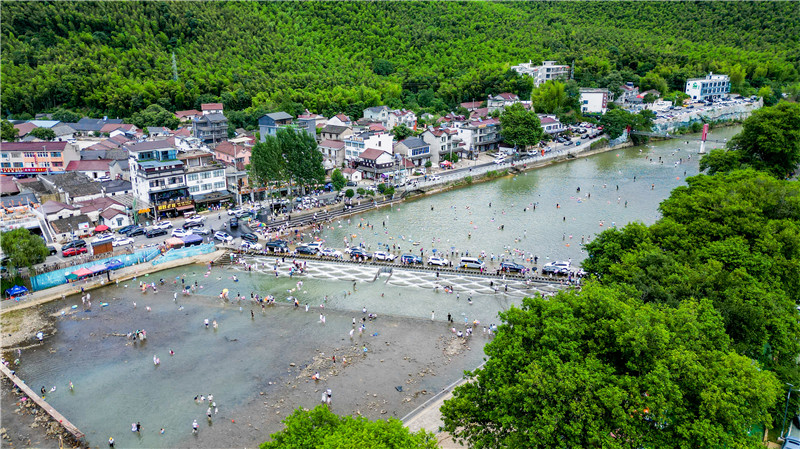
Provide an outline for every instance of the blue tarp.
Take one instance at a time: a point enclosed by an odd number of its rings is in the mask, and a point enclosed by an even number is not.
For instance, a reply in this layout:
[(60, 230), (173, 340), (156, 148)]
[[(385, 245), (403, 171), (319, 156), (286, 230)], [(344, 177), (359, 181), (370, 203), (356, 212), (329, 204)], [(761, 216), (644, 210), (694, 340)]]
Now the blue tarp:
[(216, 246), (212, 243), (169, 250), (161, 257), (153, 261), (152, 264), (156, 265), (175, 260), (193, 256), (212, 252), (216, 250)]
[(28, 292), (27, 288), (23, 286), (16, 285), (11, 288), (7, 289), (5, 292), (8, 297), (14, 296), (18, 296)]
[(185, 246), (188, 246), (199, 245), (203, 243), (203, 239), (202, 237), (198, 235), (191, 234), (182, 238), (182, 242), (183, 241)]
[(124, 262), (118, 259), (113, 259), (106, 262), (105, 265), (109, 270), (115, 270), (121, 268), (125, 266)]

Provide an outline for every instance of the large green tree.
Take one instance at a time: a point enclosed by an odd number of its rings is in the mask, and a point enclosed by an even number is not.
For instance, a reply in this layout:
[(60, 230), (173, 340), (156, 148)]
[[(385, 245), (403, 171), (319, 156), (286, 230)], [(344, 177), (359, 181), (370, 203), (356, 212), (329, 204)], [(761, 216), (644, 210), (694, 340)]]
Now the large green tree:
[(38, 139), (48, 141), (54, 140), (56, 136), (54, 131), (50, 128), (37, 127), (30, 131), (30, 135)]
[(273, 136), (267, 136), (264, 142), (259, 142), (255, 144), (251, 150), (250, 164), (248, 168), (249, 176), (250, 180), (256, 185), (261, 185), (265, 186), (273, 182), (282, 181), (286, 179), (286, 161), (279, 140)]
[(757, 169), (767, 171), (778, 177), (784, 177), (790, 172), (796, 170), (800, 161), (800, 104), (781, 102), (774, 106), (759, 109), (746, 119), (740, 133), (733, 137), (727, 146), (729, 150), (740, 151), (743, 162)]
[(414, 132), (411, 128), (402, 123), (392, 128), (391, 133), (395, 138), (396, 141), (401, 141), (411, 136), (413, 136)]
[(300, 186), (306, 186), (319, 184), (325, 181), (325, 173), (322, 153), (318, 150), (315, 138), (299, 128), (280, 128), (274, 136), (265, 136), (264, 141), (255, 145), (252, 151), (249, 171), (254, 180), (259, 183), (264, 184), (274, 181), (287, 180)]
[(342, 190), (346, 185), (347, 180), (339, 169), (334, 169), (331, 175), (331, 181), (335, 190), (338, 192)]
[(547, 113), (549, 114), (562, 112), (567, 105), (569, 99), (566, 90), (566, 84), (562, 82), (554, 80), (548, 81), (532, 92), (531, 99), (534, 110), (538, 113)]
[(49, 252), (43, 239), (39, 235), (31, 234), (29, 230), (24, 228), (19, 228), (0, 234), (0, 245), (4, 253), (9, 259), (11, 265), (17, 268), (30, 267), (44, 261)]
[(10, 122), (6, 120), (2, 120), (2, 132), (1, 141), (16, 141), (19, 137), (19, 130), (13, 126)]
[(549, 299), (540, 297), (523, 299), (522, 307), (500, 313), (502, 323), (495, 338), (485, 348), (488, 359), (483, 367), (468, 374), (469, 382), (457, 388), (441, 409), (445, 430), (472, 448), (552, 448), (557, 447), (612, 448), (667, 447), (674, 448), (725, 447), (761, 447), (759, 439), (746, 435), (751, 426), (772, 421), (769, 411), (780, 395), (780, 385), (775, 375), (732, 349), (718, 313), (707, 300), (687, 300), (674, 309), (662, 305), (641, 303), (627, 288), (601, 286), (591, 282), (580, 292), (562, 292)]
[(606, 230), (585, 247), (590, 255), (583, 263), (583, 268), (606, 284), (633, 290), (643, 302), (677, 307), (696, 298), (708, 299), (720, 315), (733, 350), (760, 363), (763, 368), (774, 371), (781, 381), (796, 384), (800, 377), (797, 359), (800, 354), (800, 328), (796, 308), (800, 300), (800, 187), (796, 182), (781, 181), (761, 172), (746, 170), (707, 176), (703, 175), (687, 179), (688, 187), (678, 187), (660, 206), (661, 219), (652, 226), (632, 224), (622, 229)]
[(526, 110), (521, 103), (517, 103), (510, 106), (506, 107), (500, 117), (501, 129), (501, 133), (505, 142), (513, 145), (521, 150), (539, 143), (544, 133), (539, 119), (535, 112)]
[(260, 445), (260, 449), (362, 449), (366, 448), (387, 449), (433, 449), (437, 447), (435, 436), (422, 430), (412, 433), (398, 420), (391, 418), (387, 421), (381, 420), (372, 421), (362, 417), (354, 418), (350, 416), (339, 417), (322, 404), (311, 410), (297, 409), (283, 421), (286, 426), (284, 430), (271, 435), (271, 440)]
[(170, 129), (174, 129), (178, 127), (180, 123), (179, 119), (171, 112), (168, 111), (158, 104), (152, 104), (145, 109), (132, 115), (130, 119), (132, 123), (138, 127), (143, 129), (148, 126), (165, 127)]

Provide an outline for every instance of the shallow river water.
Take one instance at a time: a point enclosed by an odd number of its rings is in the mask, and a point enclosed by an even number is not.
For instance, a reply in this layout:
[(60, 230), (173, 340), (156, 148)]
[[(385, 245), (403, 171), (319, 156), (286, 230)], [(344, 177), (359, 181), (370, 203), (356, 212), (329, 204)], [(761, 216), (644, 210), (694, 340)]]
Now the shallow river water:
[[(427, 392), (438, 391), (483, 361), (482, 347), (488, 339), (481, 334), (481, 326), (497, 322), (497, 312), (520, 303), (522, 296), (556, 291), (553, 286), (509, 282), (509, 291), (495, 292), (488, 279), (396, 270), (389, 276), (373, 267), (312, 262), (302, 277), (288, 277), (288, 258), (276, 279), (272, 269), (274, 258), (250, 259), (256, 270), (248, 272), (241, 266), (207, 269), (198, 265), (173, 269), (92, 292), (92, 311), (84, 311), (79, 296), (45, 306), (49, 312), (58, 315), (55, 334), (47, 337), (43, 345), (23, 351), (17, 374), (35, 389), (57, 387), (46, 399), (85, 433), (91, 446), (104, 446), (111, 435), (120, 447), (253, 447), (281, 427), (280, 420), (297, 406), (312, 407), (319, 401), (320, 388), (335, 388), (334, 412), (361, 413), (372, 418), (403, 415), (425, 401)], [(650, 224), (658, 218), (657, 204), (698, 170), (697, 142), (671, 141), (605, 153), (420, 199), (332, 224), (321, 236), (332, 246), (342, 247), (345, 238), (377, 249), (379, 244), (399, 245), (402, 250), (464, 251), (514, 255), (517, 261), (537, 254), (540, 263), (555, 259), (583, 260), (580, 242), (609, 227), (635, 220)], [(365, 334), (349, 338), (353, 318), (360, 321), (364, 306), (379, 319), (366, 322)], [(460, 344), (450, 330), (480, 320), (470, 344)], [(250, 293), (274, 295), (280, 306), (263, 309), (249, 301)], [(210, 422), (206, 418), (207, 403), (196, 404), (194, 396), (213, 394), (219, 410)], [(157, 282), (160, 277), (168, 281), (157, 294), (138, 291), (138, 281)], [(200, 287), (192, 297), (172, 296), (181, 288), (175, 277)], [(147, 341), (134, 343), (124, 335), (138, 329), (147, 330)], [(308, 369), (319, 369), (325, 378), (321, 384), (308, 381)], [(712, 139), (730, 138), (739, 128), (714, 131)], [(219, 293), (227, 287), (230, 297), (245, 296), (244, 302), (220, 300)], [(456, 295), (434, 290), (435, 285), (454, 285)], [(191, 436), (191, 422), (196, 419), (202, 428), (198, 436)], [(131, 432), (131, 422), (141, 421), (143, 432)], [(299, 298), (300, 308), (291, 307), (290, 296)], [(339, 366), (328, 360), (332, 354), (340, 354)], [(218, 329), (203, 324), (205, 318), (218, 323)], [(352, 361), (346, 368), (340, 364), (343, 355)], [(450, 313), (455, 324), (446, 323)], [(393, 387), (405, 385), (403, 393)]]

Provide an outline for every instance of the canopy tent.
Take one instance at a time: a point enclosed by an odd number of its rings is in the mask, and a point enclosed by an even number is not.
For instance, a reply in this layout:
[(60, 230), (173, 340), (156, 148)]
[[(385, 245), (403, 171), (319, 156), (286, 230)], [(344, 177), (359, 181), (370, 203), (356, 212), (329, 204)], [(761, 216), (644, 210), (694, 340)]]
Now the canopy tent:
[(166, 240), (165, 239), (165, 244), (170, 248), (178, 248), (184, 246), (184, 241), (179, 238), (173, 237)]
[(183, 243), (184, 241), (185, 246), (191, 246), (198, 245), (203, 243), (203, 239), (202, 237), (198, 235), (191, 234), (182, 238)]
[(110, 228), (106, 225), (103, 224), (96, 227), (95, 226), (94, 232), (102, 232), (110, 230), (108, 229)]
[(113, 259), (106, 262), (105, 265), (108, 270), (115, 270), (121, 268), (125, 265), (123, 261), (119, 259)]
[(6, 295), (9, 297), (18, 296), (24, 294), (28, 292), (28, 290), (25, 286), (14, 285), (14, 286), (10, 288), (5, 290)]
[(70, 273), (65, 276), (68, 281), (77, 280), (78, 278), (78, 276), (77, 275), (73, 273)]
[(91, 275), (94, 274), (89, 269), (85, 268), (81, 268), (71, 273), (77, 276), (79, 278)]
[(93, 274), (98, 274), (104, 272), (108, 270), (107, 266), (104, 264), (98, 264), (100, 265), (95, 265), (88, 268), (89, 271)]

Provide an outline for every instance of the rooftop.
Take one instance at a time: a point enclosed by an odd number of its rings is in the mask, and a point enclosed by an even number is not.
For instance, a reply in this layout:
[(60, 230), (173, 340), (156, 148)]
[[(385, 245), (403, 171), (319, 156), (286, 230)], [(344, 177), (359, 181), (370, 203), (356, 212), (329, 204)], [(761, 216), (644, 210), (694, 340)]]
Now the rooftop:
[(277, 112), (271, 113), (264, 115), (276, 121), (281, 120), (292, 119), (293, 117), (289, 114), (285, 112), (281, 111)]
[(203, 111), (212, 110), (223, 110), (223, 103), (203, 103), (205, 104), (201, 104), (201, 108)]

